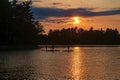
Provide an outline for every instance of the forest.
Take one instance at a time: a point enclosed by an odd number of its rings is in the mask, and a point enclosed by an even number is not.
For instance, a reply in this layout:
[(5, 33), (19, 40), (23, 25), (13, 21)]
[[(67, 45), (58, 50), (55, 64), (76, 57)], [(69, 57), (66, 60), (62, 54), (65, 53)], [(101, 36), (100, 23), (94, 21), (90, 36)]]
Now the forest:
[(117, 29), (112, 29), (108, 28), (105, 30), (102, 29), (102, 28), (99, 30), (94, 30), (92, 26), (89, 30), (85, 30), (81, 28), (73, 27), (75, 28), (71, 28), (65, 29), (64, 28), (60, 30), (50, 30), (47, 36), (46, 35), (46, 39), (45, 39), (47, 44), (51, 44), (56, 45), (56, 44), (58, 45), (62, 44), (60, 45), (116, 45), (120, 44), (120, 35)]
[(48, 34), (47, 35), (43, 34), (44, 32), (43, 26), (38, 22), (40, 21), (36, 21), (33, 16), (33, 12), (31, 12), (31, 6), (32, 2), (31, 1), (27, 1), (19, 3), (18, 4), (17, 0), (14, 0), (10, 2), (7, 0), (0, 0), (0, 10), (1, 8), (0, 17), (0, 45), (119, 45), (120, 43), (120, 35), (118, 30), (116, 29), (112, 29), (108, 28), (105, 30), (102, 29), (102, 28), (99, 30), (94, 30), (92, 26), (89, 30), (83, 30), (85, 29), (75, 27), (71, 28), (67, 28), (67, 29), (64, 28), (60, 30), (49, 30)]
[(31, 6), (32, 2), (30, 1), (20, 2), (20, 3), (16, 0), (14, 0), (10, 2), (8, 1), (10, 0), (0, 0), (0, 27), (0, 45), (32, 45), (36, 44), (36, 42), (38, 35), (39, 34), (43, 32), (42, 25), (38, 23), (40, 22), (34, 20), (33, 13), (31, 11)]

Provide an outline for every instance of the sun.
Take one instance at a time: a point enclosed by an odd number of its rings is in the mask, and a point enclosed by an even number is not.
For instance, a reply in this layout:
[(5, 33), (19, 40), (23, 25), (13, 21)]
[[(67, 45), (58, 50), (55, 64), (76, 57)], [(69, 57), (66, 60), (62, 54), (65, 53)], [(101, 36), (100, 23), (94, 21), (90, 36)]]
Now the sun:
[(79, 17), (73, 17), (73, 23), (76, 24), (80, 24), (81, 21)]

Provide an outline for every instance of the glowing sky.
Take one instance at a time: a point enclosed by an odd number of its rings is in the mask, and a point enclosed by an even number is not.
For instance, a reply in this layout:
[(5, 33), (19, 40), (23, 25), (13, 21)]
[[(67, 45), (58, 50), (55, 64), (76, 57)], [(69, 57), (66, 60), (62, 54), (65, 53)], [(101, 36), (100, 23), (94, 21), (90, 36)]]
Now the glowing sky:
[[(120, 31), (120, 0), (32, 0), (34, 1), (32, 5), (33, 6), (32, 10), (34, 13), (34, 15), (35, 19), (39, 20), (44, 26), (46, 30), (53, 29), (59, 29), (64, 28), (73, 27), (77, 26), (82, 28), (89, 29), (91, 27), (95, 27), (93, 28), (98, 29), (102, 28), (104, 29), (108, 27), (113, 29), (116, 28)], [(79, 18), (81, 22), (78, 24), (73, 24), (73, 18), (77, 16)]]

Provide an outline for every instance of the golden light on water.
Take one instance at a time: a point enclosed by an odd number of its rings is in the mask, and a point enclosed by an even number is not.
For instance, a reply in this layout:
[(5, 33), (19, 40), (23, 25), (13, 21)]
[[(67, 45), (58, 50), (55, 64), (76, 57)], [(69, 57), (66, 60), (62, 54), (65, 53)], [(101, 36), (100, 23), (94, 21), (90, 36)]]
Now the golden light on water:
[(81, 50), (80, 47), (74, 47), (73, 50), (74, 48), (74, 53), (72, 58), (72, 62), (73, 66), (72, 67), (72, 71), (74, 79), (75, 80), (80, 80), (80, 78), (82, 75), (82, 70), (80, 68), (82, 60)]
[(74, 47), (74, 49), (75, 51), (80, 50), (80, 47)]

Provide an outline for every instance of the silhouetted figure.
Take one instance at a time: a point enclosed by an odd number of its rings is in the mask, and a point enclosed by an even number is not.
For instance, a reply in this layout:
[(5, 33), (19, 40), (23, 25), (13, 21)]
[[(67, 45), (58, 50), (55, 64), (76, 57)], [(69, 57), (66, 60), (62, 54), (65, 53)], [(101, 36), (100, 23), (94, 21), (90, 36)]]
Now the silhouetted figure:
[(51, 46), (52, 50), (53, 52), (55, 47), (54, 45), (53, 45)]
[(68, 47), (68, 53), (70, 50), (70, 46), (68, 44), (67, 49)]
[(46, 51), (48, 51), (47, 47), (48, 49), (48, 45), (47, 44), (45, 45)]

